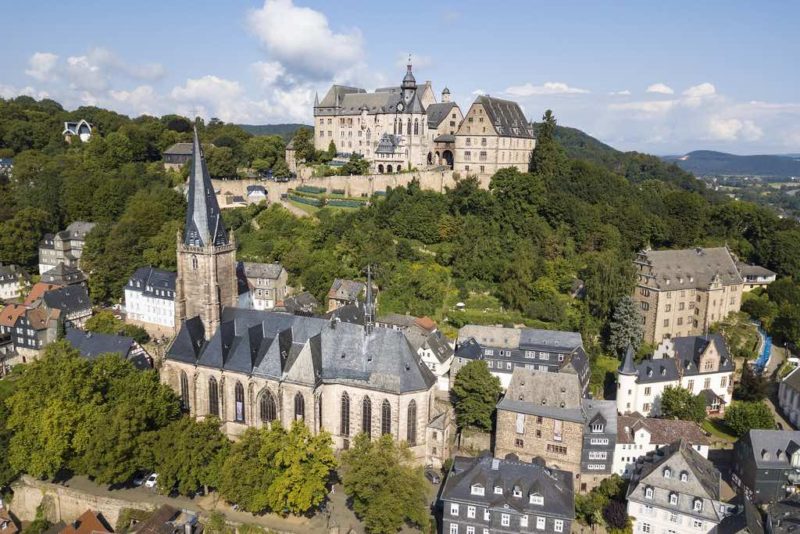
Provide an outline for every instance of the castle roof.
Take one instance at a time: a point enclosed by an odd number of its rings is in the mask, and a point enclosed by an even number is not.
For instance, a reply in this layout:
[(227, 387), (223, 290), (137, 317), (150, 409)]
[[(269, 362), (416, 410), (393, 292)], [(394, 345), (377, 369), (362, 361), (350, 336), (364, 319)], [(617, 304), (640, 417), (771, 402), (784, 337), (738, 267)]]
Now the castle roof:
[(493, 126), (499, 135), (507, 137), (530, 138), (534, 137), (530, 124), (526, 118), (519, 105), (513, 101), (482, 95), (477, 97), (474, 103), (482, 105), (486, 113), (488, 120)]
[(725, 247), (705, 248), (697, 248), (674, 250), (648, 250), (639, 253), (636, 262), (641, 268), (639, 274), (648, 278), (648, 286), (662, 290), (699, 289), (707, 289), (715, 279), (723, 285), (733, 285), (742, 283), (742, 277), (729, 250)]
[(188, 206), (183, 240), (185, 245), (204, 246), (223, 246), (229, 243), (227, 233), (224, 227), (219, 207), (207, 168), (196, 128), (194, 129), (193, 158), (189, 179)]
[(452, 101), (447, 103), (437, 103), (431, 104), (427, 107), (426, 111), (429, 128), (437, 128), (449, 115), (451, 110), (458, 105)]

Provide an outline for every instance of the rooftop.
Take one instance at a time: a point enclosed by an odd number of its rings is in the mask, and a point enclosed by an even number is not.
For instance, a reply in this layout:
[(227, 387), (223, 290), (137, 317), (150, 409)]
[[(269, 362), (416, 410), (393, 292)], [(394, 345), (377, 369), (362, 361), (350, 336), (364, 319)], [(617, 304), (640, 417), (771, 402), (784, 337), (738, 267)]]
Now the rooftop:
[(650, 434), (650, 444), (665, 445), (682, 438), (692, 445), (710, 445), (709, 440), (699, 425), (693, 422), (687, 421), (644, 417), (640, 414), (633, 414), (629, 415), (619, 415), (617, 422), (617, 444), (634, 444), (634, 434), (643, 428)]
[(742, 278), (738, 270), (733, 257), (727, 247), (705, 248), (697, 248), (674, 250), (649, 250), (641, 252), (637, 258), (636, 263), (642, 267), (639, 274), (649, 278), (648, 286), (663, 290), (698, 289), (708, 289), (714, 280), (718, 280), (722, 285), (742, 284)]

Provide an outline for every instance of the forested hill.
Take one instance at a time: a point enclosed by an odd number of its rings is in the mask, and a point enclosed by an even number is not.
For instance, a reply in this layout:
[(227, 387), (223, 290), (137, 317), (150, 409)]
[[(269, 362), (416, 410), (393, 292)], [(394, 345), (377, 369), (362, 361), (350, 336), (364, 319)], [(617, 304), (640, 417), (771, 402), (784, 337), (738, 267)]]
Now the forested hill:
[(259, 136), (262, 135), (279, 135), (286, 141), (290, 140), (299, 128), (313, 128), (312, 126), (298, 123), (288, 123), (284, 124), (247, 125), (243, 124), (237, 125), (248, 133)]
[(744, 156), (714, 151), (700, 150), (691, 152), (682, 156), (669, 156), (662, 158), (666, 161), (673, 162), (682, 168), (701, 176), (710, 175), (757, 176), (770, 176), (784, 178), (795, 176), (800, 176), (800, 157), (780, 155), (750, 155)]
[(555, 131), (555, 138), (564, 149), (569, 157), (573, 158), (586, 160), (596, 164), (607, 166), (612, 166), (616, 164), (623, 153), (576, 128), (568, 127), (558, 125)]

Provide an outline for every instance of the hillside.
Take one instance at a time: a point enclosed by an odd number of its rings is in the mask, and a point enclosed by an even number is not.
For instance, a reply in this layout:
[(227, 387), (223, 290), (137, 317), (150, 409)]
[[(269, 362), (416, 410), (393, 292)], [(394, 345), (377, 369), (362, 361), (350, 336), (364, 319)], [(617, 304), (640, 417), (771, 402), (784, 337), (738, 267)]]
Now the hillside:
[(279, 135), (286, 141), (290, 140), (298, 129), (303, 127), (310, 128), (314, 127), (305, 124), (293, 123), (288, 123), (286, 124), (247, 125), (245, 124), (239, 124), (238, 126), (247, 132), (254, 135)]
[(565, 150), (568, 156), (572, 158), (585, 160), (608, 167), (615, 166), (619, 161), (623, 153), (587, 134), (579, 129), (563, 126), (556, 126), (555, 138)]
[(720, 152), (704, 150), (690, 152), (682, 156), (669, 156), (662, 158), (666, 161), (673, 162), (683, 169), (701, 176), (711, 175), (756, 176), (768, 176), (782, 178), (794, 176), (800, 176), (800, 157), (796, 157), (781, 155), (753, 155), (743, 156)]

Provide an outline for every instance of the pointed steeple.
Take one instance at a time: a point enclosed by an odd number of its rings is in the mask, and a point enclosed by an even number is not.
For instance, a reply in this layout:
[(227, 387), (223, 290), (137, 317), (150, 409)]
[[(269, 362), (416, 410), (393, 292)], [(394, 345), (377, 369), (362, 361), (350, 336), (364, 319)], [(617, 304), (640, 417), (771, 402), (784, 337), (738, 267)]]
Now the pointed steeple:
[(318, 92), (315, 91), (315, 96), (314, 107), (319, 107), (319, 101)]
[(367, 285), (366, 292), (365, 315), (365, 328), (366, 334), (370, 334), (374, 327), (374, 306), (372, 290), (371, 265), (367, 265)]
[(628, 375), (635, 375), (637, 371), (634, 365), (634, 359), (635, 353), (633, 347), (629, 344), (622, 364), (618, 370), (619, 374)]
[(218, 203), (216, 198), (203, 154), (197, 130), (195, 127), (193, 143), (193, 156), (189, 178), (188, 203), (183, 239), (184, 245), (199, 246), (220, 246), (229, 244), (228, 236), (223, 224)]

